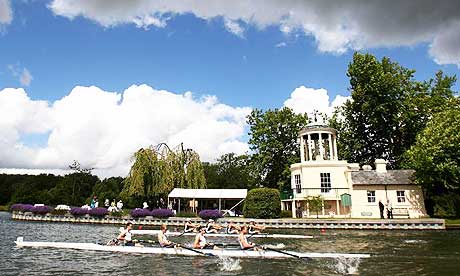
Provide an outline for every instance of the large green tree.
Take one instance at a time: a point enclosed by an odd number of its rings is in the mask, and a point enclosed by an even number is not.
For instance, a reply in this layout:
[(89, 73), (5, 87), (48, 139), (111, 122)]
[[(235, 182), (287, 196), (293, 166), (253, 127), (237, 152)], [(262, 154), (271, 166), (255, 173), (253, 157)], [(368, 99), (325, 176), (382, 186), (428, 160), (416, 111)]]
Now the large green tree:
[[(433, 212), (438, 215), (455, 216), (460, 216), (460, 207), (453, 202), (460, 202), (460, 101), (455, 98), (450, 100), (445, 110), (434, 114), (424, 130), (417, 135), (416, 143), (405, 153), (405, 167), (416, 169), (416, 181), (422, 185), (426, 198), (433, 201), (434, 208)], [(451, 195), (457, 195), (452, 199), (447, 201), (439, 199)]]
[(424, 82), (414, 80), (414, 70), (408, 69), (385, 57), (379, 61), (373, 55), (367, 54), (355, 53), (352, 61), (349, 65), (347, 75), (350, 79), (350, 85), (351, 99), (336, 113), (331, 122), (331, 126), (336, 128), (339, 132), (339, 153), (341, 158), (354, 162), (372, 164), (376, 158), (383, 158), (387, 160), (390, 168), (400, 168), (404, 152), (415, 142), (415, 137), (424, 127), (433, 114), (439, 111), (454, 94), (452, 87), (456, 80), (455, 77), (444, 76), (442, 72), (438, 72), (434, 78)]
[(261, 184), (265, 187), (283, 189), (290, 186), (290, 165), (299, 162), (300, 158), (300, 150), (297, 141), (299, 131), (306, 126), (308, 122), (308, 118), (306, 114), (295, 114), (290, 108), (284, 107), (285, 108), (263, 111), (255, 108), (248, 117), (247, 122), (250, 128), (249, 133), (250, 137), (249, 141), (250, 147), (253, 152), (251, 161), (254, 168), (260, 176), (261, 180)]
[(202, 166), (198, 154), (190, 149), (184, 150), (181, 146), (171, 151), (167, 146), (160, 149), (158, 147), (143, 148), (136, 152), (133, 157), (134, 162), (128, 175), (124, 182), (124, 187), (122, 193), (122, 197), (126, 199), (130, 197), (149, 199), (166, 196), (174, 187), (187, 188), (201, 188), (205, 187), (206, 183)]
[(221, 156), (216, 163), (203, 163), (204, 171), (208, 188), (242, 188), (251, 189), (257, 184), (258, 180), (251, 168), (250, 156), (246, 155), (241, 155), (239, 156), (234, 153), (228, 153)]

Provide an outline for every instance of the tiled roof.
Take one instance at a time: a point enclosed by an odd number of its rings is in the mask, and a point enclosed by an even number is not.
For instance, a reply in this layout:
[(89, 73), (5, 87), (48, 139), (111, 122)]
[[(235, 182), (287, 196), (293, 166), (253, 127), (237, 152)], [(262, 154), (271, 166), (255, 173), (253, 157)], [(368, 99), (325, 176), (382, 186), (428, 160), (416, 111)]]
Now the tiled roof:
[(355, 185), (372, 185), (381, 184), (385, 185), (400, 184), (413, 184), (412, 177), (415, 172), (414, 170), (389, 170), (384, 173), (378, 173), (375, 171), (357, 171), (351, 172), (352, 184)]

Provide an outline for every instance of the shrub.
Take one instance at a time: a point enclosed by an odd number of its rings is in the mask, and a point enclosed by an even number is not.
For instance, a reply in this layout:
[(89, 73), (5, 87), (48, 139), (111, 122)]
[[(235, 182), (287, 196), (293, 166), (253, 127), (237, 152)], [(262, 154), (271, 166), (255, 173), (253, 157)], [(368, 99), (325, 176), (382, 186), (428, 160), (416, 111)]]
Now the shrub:
[(82, 216), (88, 214), (88, 210), (86, 208), (74, 207), (72, 209), (71, 207), (70, 213), (75, 216)]
[(16, 211), (27, 212), (31, 212), (34, 207), (33, 205), (27, 204), (13, 204), (10, 209), (12, 210), (10, 211)]
[(155, 209), (151, 211), (151, 216), (158, 218), (164, 218), (173, 217), (174, 215), (173, 211), (170, 209)]
[(280, 217), (281, 218), (292, 218), (292, 211), (287, 210), (283, 210), (282, 212), (281, 210)]
[(190, 212), (180, 212), (176, 214), (176, 217), (180, 217), (191, 218), (197, 217), (196, 213)]
[(199, 215), (198, 213), (199, 217), (205, 220), (212, 219), (217, 219), (222, 217), (222, 212), (216, 209), (205, 209), (201, 211), (200, 210)]
[(136, 218), (141, 217), (149, 216), (152, 215), (150, 211), (147, 209), (135, 208), (137, 209), (133, 209), (130, 214), (131, 214), (131, 216)]
[(258, 218), (277, 218), (280, 216), (281, 208), (280, 194), (277, 189), (265, 188), (257, 188), (249, 191), (245, 200), (243, 211), (245, 217)]
[(93, 216), (102, 217), (108, 214), (108, 210), (107, 209), (102, 207), (97, 207), (99, 208), (94, 208), (89, 210), (88, 213), (89, 215)]
[(33, 207), (31, 211), (35, 214), (39, 214), (43, 215), (51, 212), (52, 210), (52, 208), (48, 206), (44, 205), (46, 206), (37, 206)]

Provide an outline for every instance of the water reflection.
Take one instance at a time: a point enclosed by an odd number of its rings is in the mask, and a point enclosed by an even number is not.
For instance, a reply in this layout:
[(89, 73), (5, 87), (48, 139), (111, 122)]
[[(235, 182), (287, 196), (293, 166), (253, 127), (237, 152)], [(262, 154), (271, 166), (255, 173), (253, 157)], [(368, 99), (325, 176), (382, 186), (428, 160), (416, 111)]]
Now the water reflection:
[[(85, 274), (108, 275), (270, 275), (341, 275), (345, 274), (376, 275), (457, 275), (460, 268), (460, 231), (444, 231), (440, 232), (428, 231), (355, 231), (351, 230), (341, 231), (328, 230), (323, 233), (317, 230), (288, 231), (293, 234), (315, 235), (315, 239), (299, 240), (254, 239), (255, 242), (275, 245), (283, 242), (284, 250), (327, 252), (337, 252), (372, 253), (372, 259), (317, 259), (306, 262), (295, 259), (272, 260), (254, 259), (226, 259), (203, 257), (187, 257), (84, 251), (64, 249), (52, 249), (16, 248), (13, 242), (17, 236), (24, 236), (26, 240), (43, 241), (104, 242), (114, 237), (118, 232), (118, 226), (87, 225), (18, 222), (10, 221), (8, 213), (0, 213), (0, 232), (2, 236), (0, 240), (0, 267), (1, 275), (80, 275)], [(192, 238), (182, 237), (176, 240), (182, 243), (190, 243)], [(217, 237), (214, 241), (227, 243), (236, 241)]]

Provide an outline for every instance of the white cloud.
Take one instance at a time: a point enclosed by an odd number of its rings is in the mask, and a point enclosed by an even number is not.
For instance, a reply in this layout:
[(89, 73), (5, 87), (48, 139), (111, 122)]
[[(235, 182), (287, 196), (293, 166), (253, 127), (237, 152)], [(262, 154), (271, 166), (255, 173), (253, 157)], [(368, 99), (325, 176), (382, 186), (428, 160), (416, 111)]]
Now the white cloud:
[(22, 86), (29, 86), (31, 82), (33, 79), (33, 77), (27, 68), (23, 67), (21, 71), (21, 69), (19, 63), (17, 64), (11, 64), (7, 66), (13, 76), (18, 79)]
[(310, 116), (315, 110), (328, 115), (331, 116), (335, 108), (343, 105), (350, 97), (338, 95), (335, 98), (331, 103), (329, 99), (328, 91), (324, 89), (320, 89), (308, 88), (304, 86), (300, 86), (294, 90), (291, 94), (290, 98), (284, 102), (284, 106), (291, 108), (295, 113), (306, 113)]
[(339, 1), (305, 0), (255, 0), (251, 1), (239, 0), (230, 1), (222, 0), (164, 0), (152, 1), (148, 0), (126, 1), (82, 0), (53, 0), (49, 6), (54, 13), (72, 19), (78, 16), (82, 16), (107, 27), (123, 24), (134, 24), (139, 27), (146, 28), (151, 25), (159, 27), (165, 27), (168, 19), (174, 16), (188, 13), (205, 20), (223, 17), (226, 29), (241, 37), (244, 31), (240, 24), (252, 25), (261, 30), (269, 26), (279, 26), (279, 30), (287, 34), (301, 32), (315, 39), (319, 51), (340, 54), (350, 49), (356, 50), (364, 48), (410, 46), (426, 42), (431, 45), (430, 53), (436, 62), (441, 63), (460, 64), (459, 30), (460, 18), (460, 1), (454, 0), (434, 1), (430, 0), (408, 1), (389, 0), (385, 1), (368, 1), (364, 4), (361, 0)]
[(29, 86), (31, 82), (33, 79), (33, 77), (27, 68), (24, 68), (22, 73), (21, 74), (20, 79), (20, 83), (25, 86)]
[[(108, 92), (96, 87), (76, 87), (66, 96), (52, 103), (31, 100), (23, 89), (6, 88), (0, 91), (0, 168), (11, 169), (32, 169), (36, 171), (49, 170), (65, 170), (73, 160), (77, 160), (85, 167), (95, 168), (95, 173), (102, 176), (120, 175), (125, 176), (130, 168), (130, 156), (140, 148), (165, 142), (174, 147), (183, 141), (186, 148), (192, 148), (199, 153), (203, 161), (210, 161), (227, 152), (242, 154), (248, 151), (248, 144), (241, 139), (245, 135), (246, 115), (252, 110), (247, 107), (232, 107), (218, 102), (217, 97), (209, 96), (194, 100), (191, 92), (177, 94), (163, 90), (157, 90), (146, 85), (133, 85), (121, 93)], [(47, 144), (41, 148), (26, 146), (21, 140), (22, 135), (33, 133), (49, 133)]]
[(287, 43), (285, 42), (281, 42), (277, 44), (276, 43), (275, 47), (278, 48), (286, 47), (287, 45)]
[(11, 8), (11, 4), (9, 0), (0, 0), (0, 27), (2, 24), (6, 25), (10, 24), (13, 18), (13, 13)]

